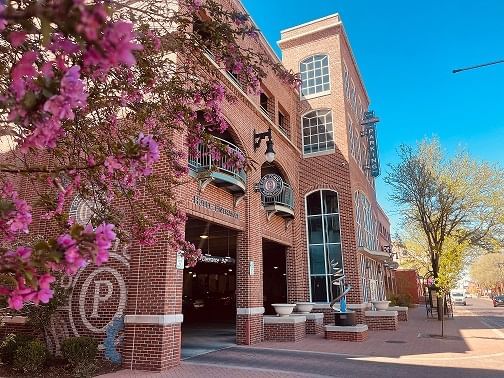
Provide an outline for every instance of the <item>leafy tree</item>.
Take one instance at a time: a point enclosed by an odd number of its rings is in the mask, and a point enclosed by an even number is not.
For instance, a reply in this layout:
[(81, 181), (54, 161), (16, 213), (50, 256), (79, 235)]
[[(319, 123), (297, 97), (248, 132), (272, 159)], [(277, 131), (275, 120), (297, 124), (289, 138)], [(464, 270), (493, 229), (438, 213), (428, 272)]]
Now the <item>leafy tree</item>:
[[(461, 152), (450, 158), (443, 153), (439, 140), (424, 141), (415, 148), (404, 145), (399, 148), (400, 162), (392, 166), (385, 179), (392, 189), (391, 199), (400, 207), (405, 223), (419, 229), (425, 238), (425, 252), (429, 258), (435, 282), (440, 292), (447, 292), (456, 278), (464, 257), (463, 252), (468, 250), (469, 246), (475, 246), (488, 250), (494, 250), (504, 243), (504, 173), (503, 168), (474, 160), (465, 152)], [(441, 320), (443, 311), (438, 311)]]
[[(183, 250), (189, 265), (197, 261), (199, 253), (194, 246), (184, 241), (182, 229), (185, 216), (177, 207), (174, 191), (187, 172), (187, 147), (190, 154), (198, 154), (198, 144), (207, 144), (213, 158), (226, 154), (230, 166), (240, 169), (247, 165), (248, 159), (218, 143), (210, 135), (224, 132), (228, 126), (222, 114), (222, 105), (233, 100), (221, 80), (226, 71), (238, 77), (244, 90), (257, 94), (261, 77), (276, 75), (289, 84), (296, 86), (299, 80), (261, 50), (256, 29), (248, 17), (227, 5), (223, 6), (212, 0), (148, 1), (26, 0), (0, 1), (0, 137), (8, 138), (14, 149), (0, 157), (0, 296), (6, 297), (10, 308), (19, 309), (27, 302), (46, 303), (53, 297), (54, 272), (59, 271), (71, 275), (90, 262), (100, 265), (108, 260), (108, 252), (118, 232), (123, 239), (134, 234), (142, 243), (153, 244), (160, 233), (169, 236), (174, 249)], [(24, 237), (29, 234), (33, 215), (32, 204), (44, 212), (42, 218), (51, 223), (55, 236), (30, 243)], [(75, 224), (65, 211), (70, 200), (76, 195), (85, 200), (93, 214), (90, 224), (85, 227)], [(30, 185), (37, 200), (30, 205), (15, 186), (22, 179)]]
[(481, 256), (471, 265), (470, 272), (471, 279), (481, 288), (488, 290), (490, 290), (500, 285), (504, 288), (504, 253), (492, 253)]

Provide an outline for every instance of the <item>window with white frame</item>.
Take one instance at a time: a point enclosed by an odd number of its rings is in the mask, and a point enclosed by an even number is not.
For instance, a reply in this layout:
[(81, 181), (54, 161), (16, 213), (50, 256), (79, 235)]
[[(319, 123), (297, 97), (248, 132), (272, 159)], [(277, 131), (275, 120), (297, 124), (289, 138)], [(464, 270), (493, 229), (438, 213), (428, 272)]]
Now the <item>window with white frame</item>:
[(330, 88), (329, 67), (327, 55), (314, 55), (303, 60), (300, 64), (300, 70), (302, 82), (302, 95), (307, 96), (325, 92), (329, 92)]
[(332, 113), (331, 110), (316, 110), (308, 113), (303, 116), (302, 120), (303, 148), (304, 154), (310, 154), (330, 150), (334, 150), (334, 145)]
[(311, 302), (330, 302), (335, 296), (339, 295), (341, 288), (332, 284), (332, 277), (333, 271), (331, 265), (337, 262), (339, 267), (343, 269), (343, 261), (342, 257), (340, 223), (338, 193), (330, 190), (319, 190), (306, 196), (306, 217), (309, 263), (310, 287)]
[(343, 65), (343, 73), (344, 85), (344, 89), (345, 97), (348, 99), (350, 99), (350, 93), (349, 89), (350, 83), (349, 73), (347, 65), (344, 62)]
[(351, 109), (352, 108), (355, 112), (356, 102), (356, 88), (354, 83), (352, 79), (351, 81), (350, 96)]
[(354, 196), (354, 200), (356, 223), (356, 234), (357, 244), (359, 247), (363, 247), (369, 250), (374, 251), (378, 250), (378, 236), (377, 221), (372, 209), (371, 204), (365, 195), (361, 192), (357, 191)]

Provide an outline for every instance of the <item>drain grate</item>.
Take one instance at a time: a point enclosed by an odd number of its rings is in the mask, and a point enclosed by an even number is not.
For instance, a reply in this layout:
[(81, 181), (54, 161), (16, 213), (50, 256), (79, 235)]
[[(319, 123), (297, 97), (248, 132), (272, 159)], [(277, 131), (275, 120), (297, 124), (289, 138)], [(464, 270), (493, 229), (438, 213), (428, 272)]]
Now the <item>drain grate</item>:
[(407, 341), (397, 340), (387, 340), (384, 342), (389, 343), (398, 344), (402, 344), (407, 343)]

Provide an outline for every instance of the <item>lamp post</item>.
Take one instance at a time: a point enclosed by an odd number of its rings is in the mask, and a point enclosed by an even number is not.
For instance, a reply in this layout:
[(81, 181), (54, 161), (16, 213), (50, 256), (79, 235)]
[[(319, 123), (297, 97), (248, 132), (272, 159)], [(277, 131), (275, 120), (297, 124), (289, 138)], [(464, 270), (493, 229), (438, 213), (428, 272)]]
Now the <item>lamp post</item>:
[(497, 60), (499, 61), (495, 61), (487, 63), (476, 65), (458, 69), (455, 69), (451, 72), (454, 73), (458, 73), (464, 71), (481, 68), (482, 67), (504, 63), (504, 60)]

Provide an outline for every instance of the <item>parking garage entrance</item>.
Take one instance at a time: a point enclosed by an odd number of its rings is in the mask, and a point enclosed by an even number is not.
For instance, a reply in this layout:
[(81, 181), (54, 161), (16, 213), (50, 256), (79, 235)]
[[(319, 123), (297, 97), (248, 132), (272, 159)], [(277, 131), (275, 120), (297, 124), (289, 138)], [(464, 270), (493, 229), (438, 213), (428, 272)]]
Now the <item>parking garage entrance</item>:
[(202, 260), (194, 267), (185, 267), (183, 277), (183, 309), (184, 321), (182, 325), (182, 359), (230, 346), (236, 344), (236, 332), (235, 328), (236, 316), (236, 231), (221, 226), (216, 224), (194, 218), (189, 218), (186, 223), (186, 240), (192, 243), (203, 252)]

